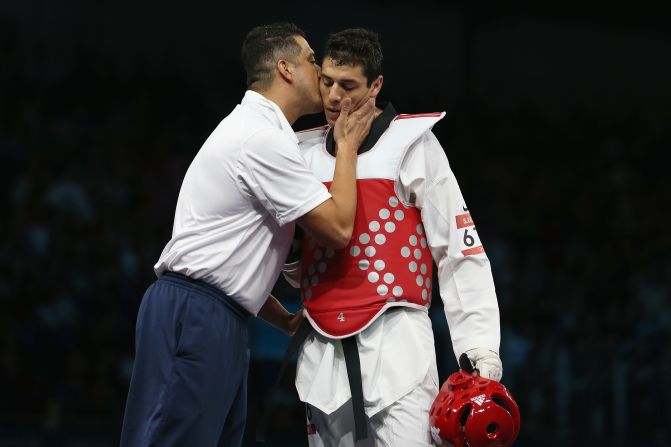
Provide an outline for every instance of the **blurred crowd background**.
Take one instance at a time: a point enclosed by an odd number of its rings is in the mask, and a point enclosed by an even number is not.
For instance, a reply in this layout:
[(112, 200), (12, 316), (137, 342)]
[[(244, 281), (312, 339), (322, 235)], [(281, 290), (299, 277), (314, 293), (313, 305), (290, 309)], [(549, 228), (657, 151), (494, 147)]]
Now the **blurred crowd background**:
[[(328, 32), (351, 26), (366, 26), (379, 31), (385, 51), (385, 84), (381, 96), (402, 113), (446, 111), (448, 116), (433, 128), (447, 153), (491, 261), (501, 309), (503, 380), (523, 412), (519, 446), (671, 446), (671, 334), (670, 185), (665, 155), (670, 140), (670, 33), (663, 17), (641, 4), (638, 9), (532, 11), (515, 6), (478, 8), (465, 2), (376, 2), (330, 5), (304, 2), (250, 6), (235, 14), (225, 4), (79, 1), (3, 3), (0, 12), (0, 178), (4, 211), (0, 228), (0, 446), (117, 446), (133, 355), (135, 317), (144, 289), (154, 278), (152, 267), (171, 234), (174, 208), (183, 175), (202, 142), (243, 96), (246, 80), (237, 54), (245, 33), (256, 24), (289, 19), (305, 29), (318, 56)], [(289, 337), (253, 318), (247, 446), (255, 445), (253, 432)], [(306, 446), (304, 410), (296, 395), (290, 370), (273, 404), (267, 446)], [(441, 380), (457, 369), (437, 288), (431, 308)], [(298, 294), (280, 278), (274, 292), (290, 310), (299, 309)], [(297, 121), (296, 130), (324, 122), (317, 114)]]

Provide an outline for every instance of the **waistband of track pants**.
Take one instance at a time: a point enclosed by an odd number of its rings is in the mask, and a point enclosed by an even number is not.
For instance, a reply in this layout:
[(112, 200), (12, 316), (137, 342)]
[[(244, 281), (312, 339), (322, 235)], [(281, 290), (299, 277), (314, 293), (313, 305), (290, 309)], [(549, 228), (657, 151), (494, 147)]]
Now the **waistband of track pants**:
[(253, 315), (245, 309), (238, 303), (221, 290), (201, 280), (190, 278), (180, 273), (164, 271), (158, 280), (163, 281), (170, 282), (193, 289), (210, 296), (218, 300), (233, 312), (237, 316), (245, 322)]

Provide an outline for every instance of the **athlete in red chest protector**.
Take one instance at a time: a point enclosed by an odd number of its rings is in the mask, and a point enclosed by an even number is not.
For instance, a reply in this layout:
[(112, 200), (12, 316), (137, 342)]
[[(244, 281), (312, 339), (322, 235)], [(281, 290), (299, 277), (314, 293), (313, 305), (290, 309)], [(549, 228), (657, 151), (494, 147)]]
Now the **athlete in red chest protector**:
[[(302, 345), (297, 364), (296, 386), (301, 400), (306, 402), (310, 446), (348, 446), (401, 445), (405, 447), (432, 445), (428, 412), (439, 391), (433, 334), (428, 312), (431, 302), (434, 265), (456, 358), (465, 353), (480, 375), (498, 382), (503, 371), (499, 355), (500, 332), (498, 304), (489, 261), (445, 153), (431, 129), (445, 113), (399, 115), (391, 104), (379, 102), (369, 135), (360, 148), (357, 163), (357, 212), (352, 239), (342, 251), (324, 248), (307, 233), (302, 240), (299, 262), (285, 268), (285, 276), (301, 291), (306, 319), (313, 329)], [(297, 133), (302, 154), (318, 179), (328, 185), (333, 176), (337, 148), (331, 131), (344, 98), (351, 98), (353, 105), (378, 94), (382, 86), (382, 50), (376, 34), (365, 29), (351, 29), (332, 34), (324, 47), (320, 89), (328, 126)]]

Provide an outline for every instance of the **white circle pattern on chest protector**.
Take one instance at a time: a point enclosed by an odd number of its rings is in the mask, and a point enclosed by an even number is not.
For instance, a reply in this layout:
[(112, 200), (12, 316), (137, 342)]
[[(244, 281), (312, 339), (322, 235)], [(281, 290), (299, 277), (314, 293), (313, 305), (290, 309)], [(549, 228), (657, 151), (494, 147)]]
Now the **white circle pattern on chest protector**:
[[(360, 290), (365, 294), (372, 293), (379, 296), (380, 301), (389, 303), (398, 302), (411, 302), (428, 306), (429, 290), (424, 289), (427, 271), (426, 262), (416, 262), (426, 254), (426, 239), (421, 236), (424, 230), (421, 224), (416, 224), (418, 210), (403, 204), (396, 196), (388, 196), (387, 204), (378, 202), (381, 206), (370, 210), (374, 213), (377, 208), (377, 214), (358, 214), (366, 217), (356, 225), (356, 236), (350, 243), (350, 247), (341, 253), (322, 246), (312, 238), (308, 238), (307, 267), (304, 271), (306, 278), (302, 280), (304, 300), (314, 303), (324, 294), (331, 294), (328, 290), (331, 281), (340, 281), (340, 259), (347, 265), (352, 266), (357, 275), (365, 276), (364, 283), (368, 285)], [(398, 258), (399, 250), (402, 258)], [(347, 254), (351, 256), (339, 256)]]
[[(386, 302), (394, 302), (398, 298), (402, 297), (404, 292), (403, 287), (393, 284), (397, 279), (393, 272), (384, 270), (388, 267), (384, 260), (379, 258), (375, 260), (361, 259), (355, 261), (360, 269), (365, 271), (371, 268), (376, 269), (368, 272), (367, 277), (368, 281), (373, 284), (377, 284), (376, 289), (377, 294), (384, 296), (389, 293), (394, 296), (387, 298)], [(371, 234), (363, 232), (359, 235), (358, 242), (365, 245), (360, 248), (358, 244), (350, 248), (350, 255), (356, 258), (363, 255), (367, 256), (371, 258), (376, 255), (376, 249), (373, 245), (368, 245), (371, 241), (371, 237), (379, 246), (387, 242), (387, 237), (383, 234)], [(367, 223), (367, 228), (371, 233), (375, 233), (379, 231), (382, 225), (378, 220), (373, 220)], [(414, 254), (414, 250), (407, 246), (401, 247), (401, 255), (406, 258), (410, 257)], [(384, 223), (384, 229), (389, 233), (396, 231), (396, 223), (388, 221)], [(386, 208), (382, 208), (378, 214), (383, 220), (388, 218), (392, 215)], [(399, 222), (405, 218), (403, 211), (398, 209), (394, 212), (394, 216)], [(409, 238), (411, 245), (416, 247), (418, 243), (418, 237), (412, 234)], [(394, 207), (400, 205), (398, 199), (391, 197), (389, 201), (390, 206)], [(409, 267), (412, 272), (417, 271), (418, 267), (416, 261), (410, 261)], [(421, 282), (422, 284), (424, 279), (422, 276)], [(380, 283), (381, 279), (384, 283)], [(407, 300), (400, 300), (407, 302)]]
[(389, 209), (383, 208), (379, 211), (379, 217), (384, 220), (388, 219), (390, 216), (390, 211), (388, 210)]

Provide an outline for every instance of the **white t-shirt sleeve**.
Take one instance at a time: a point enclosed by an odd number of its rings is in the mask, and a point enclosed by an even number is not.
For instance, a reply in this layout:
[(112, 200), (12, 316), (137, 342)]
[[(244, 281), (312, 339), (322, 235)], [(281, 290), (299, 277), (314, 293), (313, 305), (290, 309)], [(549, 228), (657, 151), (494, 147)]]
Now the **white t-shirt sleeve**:
[(280, 226), (296, 220), (331, 197), (326, 186), (313, 175), (299, 151), (298, 145), (279, 129), (265, 129), (254, 134), (244, 144), (240, 154), (238, 184), (243, 193), (254, 195), (266, 210), (273, 216)]

